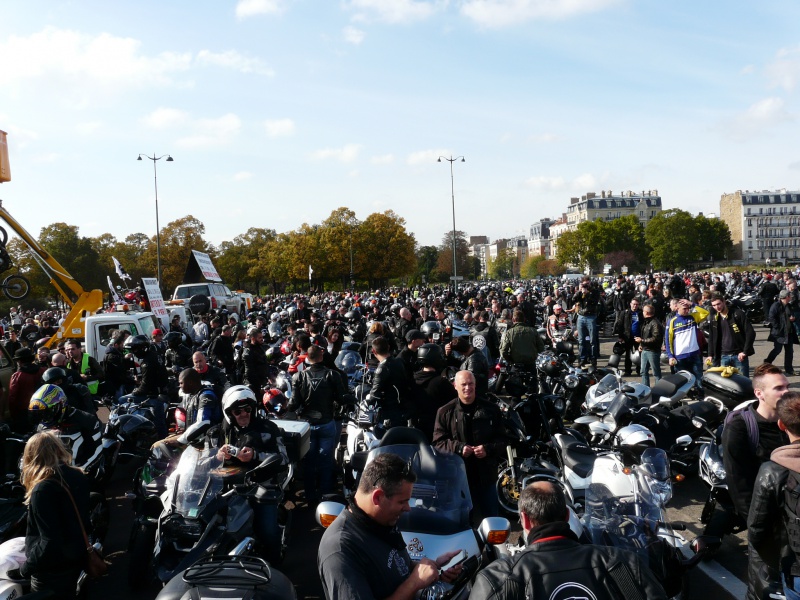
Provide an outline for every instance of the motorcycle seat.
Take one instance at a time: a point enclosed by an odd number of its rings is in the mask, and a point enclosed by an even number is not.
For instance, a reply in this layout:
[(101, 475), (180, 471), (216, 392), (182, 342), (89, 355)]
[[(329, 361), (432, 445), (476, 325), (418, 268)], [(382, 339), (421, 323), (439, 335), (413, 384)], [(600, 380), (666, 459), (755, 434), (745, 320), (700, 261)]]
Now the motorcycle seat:
[(378, 447), (385, 447), (391, 445), (405, 444), (418, 445), (428, 445), (429, 442), (425, 434), (418, 428), (397, 426), (389, 429), (380, 440)]
[(672, 397), (678, 390), (681, 387), (687, 383), (686, 379), (682, 376), (677, 374), (670, 374), (662, 377), (651, 389), (651, 391), (654, 401), (659, 397)]
[(596, 456), (595, 451), (589, 446), (576, 440), (568, 442), (563, 449), (563, 457), (565, 465), (575, 472), (576, 475), (582, 478), (586, 478), (593, 468)]

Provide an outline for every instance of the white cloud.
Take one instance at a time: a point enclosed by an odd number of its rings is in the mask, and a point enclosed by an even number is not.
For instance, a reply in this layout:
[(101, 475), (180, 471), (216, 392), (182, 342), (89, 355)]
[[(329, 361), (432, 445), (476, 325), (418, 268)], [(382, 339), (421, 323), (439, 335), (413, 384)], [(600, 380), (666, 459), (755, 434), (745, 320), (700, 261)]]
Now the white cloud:
[(560, 20), (578, 16), (589, 13), (602, 11), (619, 3), (623, 0), (466, 0), (461, 6), (461, 13), (481, 26), (491, 28), (498, 28), (515, 25), (532, 20)]
[(197, 62), (202, 65), (213, 65), (236, 70), (245, 73), (253, 73), (268, 76), (274, 76), (274, 71), (263, 63), (260, 59), (247, 57), (234, 50), (230, 50), (220, 53), (215, 53), (208, 50), (201, 50), (197, 55)]
[(354, 21), (379, 21), (397, 24), (421, 21), (429, 18), (436, 12), (447, 5), (447, 0), (436, 0), (432, 2), (421, 0), (349, 0), (344, 3), (345, 8), (355, 12)]
[(217, 119), (200, 119), (193, 123), (193, 128), (198, 133), (181, 138), (175, 144), (184, 148), (197, 148), (212, 147), (229, 143), (238, 133), (241, 128), (241, 120), (235, 114), (229, 113)]
[(529, 140), (536, 143), (547, 144), (555, 142), (560, 140), (560, 137), (555, 134), (551, 133), (542, 133), (540, 134), (536, 134), (529, 137)]
[(779, 50), (774, 60), (765, 67), (765, 73), (772, 87), (781, 87), (787, 90), (791, 90), (795, 88), (800, 80), (800, 46), (792, 48), (787, 48)]
[(351, 26), (344, 27), (343, 34), (344, 40), (348, 43), (355, 45), (360, 45), (363, 41), (365, 37), (365, 32), (356, 28)]
[(334, 159), (344, 163), (349, 163), (354, 161), (357, 157), (362, 146), (358, 144), (348, 144), (340, 148), (331, 148), (319, 150), (312, 153), (311, 157), (317, 160)]
[(749, 75), (754, 73), (756, 68), (752, 65), (746, 65), (741, 69), (740, 74), (745, 75)]
[(561, 177), (554, 177), (539, 176), (535, 177), (531, 177), (525, 181), (525, 185), (532, 188), (540, 190), (560, 190), (564, 188), (566, 184), (565, 180)]
[(265, 14), (269, 15), (276, 14), (280, 14), (284, 9), (284, 3), (280, 0), (239, 0), (235, 10), (237, 18), (242, 19), (258, 15)]
[(0, 54), (3, 58), (3, 67), (0, 71), (0, 86), (47, 78), (49, 84), (53, 84), (53, 78), (61, 78), (76, 89), (88, 82), (105, 86), (113, 91), (146, 85), (171, 83), (173, 75), (187, 70), (191, 64), (191, 54), (163, 53), (156, 56), (144, 56), (140, 50), (141, 42), (135, 39), (118, 37), (105, 33), (93, 36), (69, 30), (60, 30), (53, 27), (47, 27), (41, 31), (27, 36), (10, 36), (4, 43), (0, 43)]
[(371, 164), (381, 165), (390, 164), (394, 162), (394, 157), (391, 153), (386, 155), (378, 156), (373, 156), (370, 160)]
[(90, 135), (94, 133), (100, 129), (103, 124), (97, 120), (93, 122), (88, 122), (80, 123), (76, 124), (75, 129), (78, 134), (83, 135)]
[(586, 173), (575, 178), (572, 182), (572, 187), (576, 189), (583, 190), (592, 190), (596, 187), (598, 183), (596, 178), (592, 174)]
[(742, 113), (721, 123), (717, 127), (725, 136), (736, 141), (744, 141), (762, 133), (767, 129), (784, 122), (793, 120), (793, 116), (786, 110), (784, 101), (780, 98), (770, 97), (755, 103)]
[(440, 156), (449, 156), (450, 152), (447, 150), (441, 150), (431, 149), (429, 150), (424, 150), (415, 152), (409, 155), (407, 159), (407, 164), (414, 166), (416, 165), (434, 163), (437, 161)]
[(273, 120), (268, 120), (264, 122), (264, 125), (268, 136), (272, 137), (287, 136), (292, 135), (295, 130), (295, 125), (293, 120), (288, 118)]
[(151, 113), (140, 119), (140, 122), (146, 126), (153, 129), (164, 129), (185, 124), (189, 121), (189, 115), (184, 111), (178, 109), (159, 107)]
[(233, 177), (233, 180), (239, 182), (239, 181), (243, 181), (249, 179), (253, 177), (253, 173), (246, 171), (236, 173)]

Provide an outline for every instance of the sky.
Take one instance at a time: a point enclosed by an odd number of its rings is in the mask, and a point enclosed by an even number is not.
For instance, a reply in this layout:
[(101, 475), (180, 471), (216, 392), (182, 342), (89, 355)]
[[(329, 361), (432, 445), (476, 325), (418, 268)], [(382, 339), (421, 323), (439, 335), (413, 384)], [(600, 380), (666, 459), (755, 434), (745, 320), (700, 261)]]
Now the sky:
[(174, 157), (157, 161), (159, 225), (191, 214), (206, 224), (206, 239), (216, 245), (255, 226), (287, 231), (322, 221), (341, 205), (353, 209), (359, 219), (390, 209), (401, 215), (420, 245), (438, 245), (453, 225), (450, 164), (438, 156), (466, 158), (452, 163), (456, 229), (494, 239), (524, 234), (537, 219), (560, 217), (572, 197), (602, 190), (658, 190), (664, 207), (718, 214), (720, 194), (738, 190), (799, 189), (800, 4), (791, 0), (729, 1), (543, 0), (206, 0), (155, 2), (5, 0), (0, 14), (0, 129), (8, 132), (12, 182), (0, 185), (2, 205), (33, 235), (58, 220), (79, 226), (81, 235), (156, 233), (153, 161), (136, 159), (139, 154)]

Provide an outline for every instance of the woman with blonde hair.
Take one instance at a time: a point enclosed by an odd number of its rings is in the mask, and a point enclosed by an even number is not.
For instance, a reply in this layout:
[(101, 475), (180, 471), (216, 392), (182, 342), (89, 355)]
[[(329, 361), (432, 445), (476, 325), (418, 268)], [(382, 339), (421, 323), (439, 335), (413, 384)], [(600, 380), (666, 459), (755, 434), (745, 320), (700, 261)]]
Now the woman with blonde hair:
[(51, 591), (59, 598), (75, 598), (78, 575), (86, 565), (88, 555), (78, 514), (86, 526), (89, 522), (90, 486), (88, 479), (81, 470), (71, 466), (72, 456), (58, 436), (51, 432), (40, 432), (31, 437), (26, 444), (23, 454), (21, 481), (26, 491), (25, 502), (28, 506), (26, 542), (26, 561), (20, 570), (20, 575), (31, 579), (31, 591)]

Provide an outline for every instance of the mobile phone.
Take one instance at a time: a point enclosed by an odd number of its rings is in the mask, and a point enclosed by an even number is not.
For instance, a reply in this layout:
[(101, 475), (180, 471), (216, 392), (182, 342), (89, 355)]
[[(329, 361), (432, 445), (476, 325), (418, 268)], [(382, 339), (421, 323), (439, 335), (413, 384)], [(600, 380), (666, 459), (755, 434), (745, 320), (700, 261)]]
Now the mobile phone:
[(440, 568), (440, 572), (444, 572), (465, 561), (468, 557), (467, 550), (462, 549), (454, 556), (444, 565)]

